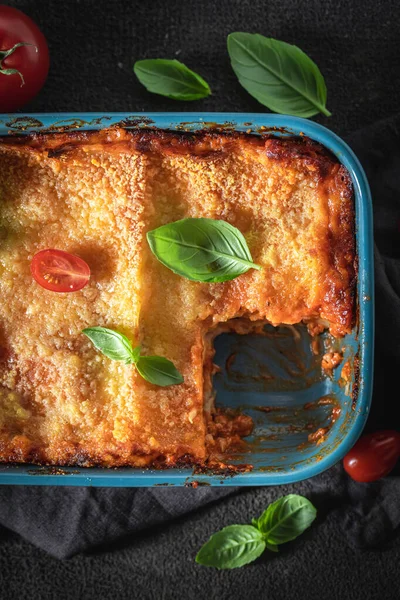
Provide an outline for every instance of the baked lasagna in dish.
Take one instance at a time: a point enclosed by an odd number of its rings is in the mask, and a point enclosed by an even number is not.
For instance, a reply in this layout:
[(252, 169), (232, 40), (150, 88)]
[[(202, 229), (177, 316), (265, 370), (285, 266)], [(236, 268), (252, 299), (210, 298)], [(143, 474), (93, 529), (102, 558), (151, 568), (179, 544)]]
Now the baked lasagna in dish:
[[(215, 410), (212, 386), (213, 337), (222, 331), (250, 332), (266, 323), (274, 325), (305, 323), (313, 336), (327, 329), (334, 338), (350, 333), (355, 323), (356, 260), (352, 185), (348, 172), (326, 149), (308, 139), (213, 132), (190, 133), (153, 130), (126, 130), (118, 128), (93, 132), (73, 132), (0, 138), (0, 461), (54, 465), (158, 467), (211, 464), (251, 430), (251, 418)], [(187, 217), (204, 217), (229, 222), (244, 235), (254, 262), (261, 266), (224, 283), (201, 283), (184, 279), (156, 260), (146, 240), (146, 232)], [(111, 360), (99, 352), (81, 330), (95, 326), (107, 327), (123, 333), (146, 354), (163, 356), (172, 361), (184, 378), (184, 383), (163, 388), (145, 381), (132, 366)], [(74, 293), (54, 293), (37, 284), (29, 270), (33, 255), (46, 248), (60, 249), (82, 257), (91, 268), (89, 285)]]

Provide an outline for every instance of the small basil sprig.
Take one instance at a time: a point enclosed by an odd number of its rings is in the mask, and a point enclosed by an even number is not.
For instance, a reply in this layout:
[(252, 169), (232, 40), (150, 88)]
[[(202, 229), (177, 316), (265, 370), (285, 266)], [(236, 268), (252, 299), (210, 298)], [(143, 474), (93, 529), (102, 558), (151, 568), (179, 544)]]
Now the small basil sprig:
[(157, 356), (140, 356), (140, 346), (133, 348), (127, 337), (116, 331), (102, 327), (91, 327), (83, 330), (82, 333), (86, 335), (97, 349), (101, 351), (104, 355), (113, 360), (122, 361), (126, 364), (134, 364), (140, 375), (146, 380), (153, 384), (160, 386), (168, 386), (182, 383), (184, 381), (182, 376), (171, 361), (163, 357)]
[(261, 103), (274, 112), (308, 118), (321, 112), (327, 117), (332, 114), (326, 109), (327, 91), (324, 79), (316, 64), (298, 47), (281, 41), (255, 34), (236, 32), (229, 35), (227, 39), (228, 51), (230, 56), (232, 67), (242, 86)]
[(196, 73), (177, 60), (159, 59), (147, 59), (137, 61), (134, 65), (134, 71), (141, 84), (145, 86), (148, 91), (156, 94), (163, 95), (176, 100), (187, 101), (195, 100), (203, 98), (211, 94), (210, 88), (206, 81)]
[(261, 269), (259, 265), (254, 264), (245, 239), (240, 231), (225, 221), (205, 218), (188, 218), (167, 224), (147, 233), (147, 240), (152, 251), (159, 261), (175, 273), (193, 281), (206, 282), (222, 282), (234, 279), (252, 268)]
[(268, 507), (260, 517), (252, 520), (252, 525), (233, 525), (226, 527), (212, 536), (200, 550), (195, 558), (197, 563), (219, 569), (230, 569), (240, 567), (253, 561), (261, 555), (265, 549), (278, 552), (278, 545), (291, 541), (300, 535), (309, 527), (316, 517), (316, 510), (310, 501), (299, 495), (291, 494), (279, 499)]

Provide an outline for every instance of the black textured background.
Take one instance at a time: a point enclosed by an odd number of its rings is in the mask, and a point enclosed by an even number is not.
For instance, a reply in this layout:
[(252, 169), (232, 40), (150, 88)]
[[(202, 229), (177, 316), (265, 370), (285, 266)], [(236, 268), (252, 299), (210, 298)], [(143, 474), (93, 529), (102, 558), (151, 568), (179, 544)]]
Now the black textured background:
[[(232, 111), (260, 111), (264, 109), (237, 84), (226, 53), (226, 35), (233, 31), (257, 32), (299, 45), (317, 62), (328, 83), (328, 107), (334, 116), (316, 119), (343, 136), (392, 116), (394, 125), (389, 127), (393, 145), (398, 138), (400, 77), (400, 49), (399, 44), (400, 6), (396, 0), (147, 0), (14, 0), (6, 3), (22, 9), (38, 23), (48, 39), (51, 57), (51, 72), (42, 92), (25, 111), (155, 111), (159, 110)], [(153, 528), (117, 544), (104, 546), (95, 552), (60, 562), (4, 528), (0, 528), (0, 599), (118, 599), (251, 598), (312, 600), (317, 598), (398, 600), (400, 596), (400, 539), (398, 535), (382, 541), (376, 550), (359, 550), (369, 543), (352, 543), (348, 530), (372, 511), (375, 499), (397, 484), (394, 477), (385, 487), (371, 486), (370, 499), (358, 506), (349, 519), (343, 518), (343, 505), (348, 498), (329, 489), (329, 474), (324, 475), (311, 494), (319, 508), (319, 521), (304, 537), (282, 549), (280, 555), (267, 555), (254, 565), (233, 572), (219, 572), (194, 565), (195, 552), (213, 531), (228, 523), (245, 522), (262, 511), (273, 495), (273, 489), (248, 490), (161, 527)], [(146, 57), (179, 58), (209, 81), (213, 96), (194, 103), (180, 103), (147, 93), (136, 80), (131, 70), (134, 60)], [(370, 173), (375, 174), (374, 186), (379, 192), (381, 179), (386, 179), (386, 190), (391, 190), (391, 222), (382, 220), (379, 245), (390, 255), (400, 256), (398, 251), (391, 252), (392, 244), (400, 245), (391, 226), (399, 214), (397, 165), (385, 145), (368, 153)], [(375, 423), (383, 427), (391, 424), (381, 406), (390, 407), (389, 396), (398, 394), (395, 384), (399, 361), (388, 363), (388, 378), (381, 369), (374, 396)], [(39, 497), (32, 493), (31, 513), (37, 513), (36, 525), (40, 530), (41, 509)], [(394, 260), (386, 265), (388, 279), (396, 283), (397, 264)], [(379, 140), (379, 125), (366, 137), (352, 136), (362, 148), (362, 139)], [(361, 488), (355, 486), (350, 491), (353, 500)], [(287, 486), (274, 493), (293, 491)], [(375, 216), (380, 217), (378, 197)], [(335, 481), (342, 481), (336, 469)], [(51, 525), (52, 514), (45, 513)], [(380, 171), (382, 163), (390, 166)], [(89, 535), (77, 530), (76, 535)]]
[[(48, 39), (51, 55), (51, 68), (49, 78), (41, 94), (27, 108), (33, 111), (142, 111), (147, 110), (262, 111), (263, 107), (240, 87), (231, 68), (226, 48), (226, 36), (233, 31), (256, 32), (297, 44), (315, 60), (325, 77), (328, 89), (328, 106), (334, 116), (320, 120), (342, 135), (398, 111), (399, 74), (399, 32), (400, 10), (398, 0), (130, 0), (14, 0), (5, 3), (22, 9), (38, 23)], [(184, 103), (149, 94), (137, 81), (132, 72), (134, 60), (149, 57), (177, 58), (198, 72), (210, 83), (213, 94), (205, 100)]]

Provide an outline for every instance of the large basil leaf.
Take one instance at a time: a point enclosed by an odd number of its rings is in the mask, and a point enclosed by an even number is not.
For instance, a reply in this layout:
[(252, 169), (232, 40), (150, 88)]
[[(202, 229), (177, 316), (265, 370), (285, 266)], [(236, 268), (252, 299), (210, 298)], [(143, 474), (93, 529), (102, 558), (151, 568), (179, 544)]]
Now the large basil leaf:
[(301, 50), (296, 46), (257, 34), (237, 32), (229, 34), (227, 42), (232, 67), (242, 86), (262, 104), (275, 112), (308, 118), (320, 112), (327, 116), (331, 115), (326, 106), (327, 92), (324, 79), (316, 64)]
[(196, 562), (203, 565), (213, 567), (220, 569), (231, 569), (240, 567), (253, 561), (263, 553), (266, 545), (261, 532), (251, 525), (231, 525), (212, 535), (208, 542), (201, 548), (196, 557)]
[(201, 99), (211, 94), (210, 88), (206, 81), (196, 73), (177, 60), (159, 59), (147, 59), (137, 61), (134, 66), (134, 71), (140, 82), (145, 86), (148, 91), (156, 94), (163, 95), (176, 100), (180, 100), (184, 101)]
[(291, 494), (279, 499), (268, 507), (259, 518), (257, 522), (258, 529), (264, 534), (264, 538), (268, 544), (279, 545), (287, 542), (296, 538), (300, 535), (309, 527), (316, 517), (316, 509), (308, 499), (299, 495)]
[(231, 280), (246, 272), (251, 268), (258, 269), (262, 268), (252, 262), (252, 258), (245, 239), (240, 231), (225, 221), (202, 218), (189, 218), (167, 224), (147, 233), (147, 239), (152, 251), (159, 261), (175, 273), (193, 281), (208, 282), (221, 282)]

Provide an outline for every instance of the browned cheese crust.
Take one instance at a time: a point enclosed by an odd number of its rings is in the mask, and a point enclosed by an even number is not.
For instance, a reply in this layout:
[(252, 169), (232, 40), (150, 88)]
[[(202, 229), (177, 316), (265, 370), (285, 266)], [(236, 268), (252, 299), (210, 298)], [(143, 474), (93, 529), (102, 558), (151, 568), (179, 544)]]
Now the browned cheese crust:
[[(210, 438), (217, 427), (205, 428), (210, 416), (204, 414), (205, 387), (209, 395), (210, 366), (203, 368), (204, 356), (211, 357), (206, 334), (236, 316), (278, 324), (308, 323), (312, 332), (327, 326), (335, 337), (351, 331), (355, 316), (355, 246), (352, 186), (348, 172), (323, 147), (305, 138), (288, 139), (224, 133), (180, 133), (113, 130), (0, 138), (0, 460), (65, 465), (175, 465), (181, 463), (203, 463), (207, 458), (206, 437)], [(149, 250), (145, 237), (146, 231), (188, 216), (227, 220), (245, 235), (254, 261), (263, 266), (261, 271), (251, 270), (231, 282), (207, 285), (182, 279), (160, 264)], [(106, 326), (124, 333), (147, 354), (163, 355), (172, 361), (184, 376), (183, 385), (162, 388), (143, 381), (132, 366), (110, 360), (99, 353), (80, 331), (89, 326)], [(42, 289), (29, 274), (32, 255), (47, 247), (60, 249), (82, 256), (92, 269), (90, 283), (80, 292), (59, 294)]]

